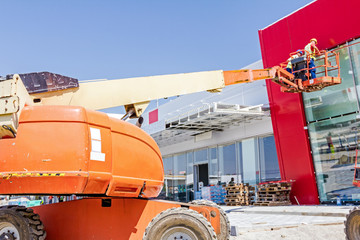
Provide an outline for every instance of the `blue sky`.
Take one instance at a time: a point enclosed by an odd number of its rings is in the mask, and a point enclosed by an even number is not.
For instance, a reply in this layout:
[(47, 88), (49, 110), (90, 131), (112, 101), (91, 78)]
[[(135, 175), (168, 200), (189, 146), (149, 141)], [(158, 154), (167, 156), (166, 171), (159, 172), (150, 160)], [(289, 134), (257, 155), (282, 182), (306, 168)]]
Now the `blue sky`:
[(260, 59), (261, 56), (257, 31), (312, 1), (309, 0), (255, 0), (251, 1), (235, 0), (99, 0), (76, 1), (20, 0), (0, 0), (1, 19), (0, 24), (0, 75), (41, 71), (48, 71), (73, 77), (83, 80), (103, 78), (109, 79), (222, 69), (227, 70), (238, 69)]

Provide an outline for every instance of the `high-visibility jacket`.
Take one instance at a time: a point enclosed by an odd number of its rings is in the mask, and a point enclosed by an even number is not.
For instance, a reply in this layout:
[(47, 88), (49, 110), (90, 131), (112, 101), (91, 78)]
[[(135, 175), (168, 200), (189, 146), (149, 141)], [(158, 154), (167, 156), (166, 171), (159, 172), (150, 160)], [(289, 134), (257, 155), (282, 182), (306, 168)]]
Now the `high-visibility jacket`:
[(305, 51), (305, 55), (308, 53), (310, 53), (310, 57), (315, 60), (316, 60), (315, 55), (316, 51), (315, 53), (315, 48), (313, 49), (312, 50), (311, 43), (310, 43), (306, 45), (304, 49)]
[(292, 56), (287, 60), (288, 63), (286, 68), (290, 68), (291, 69), (292, 68), (291, 64), (292, 66), (291, 61), (292, 60), (299, 57), (297, 54)]

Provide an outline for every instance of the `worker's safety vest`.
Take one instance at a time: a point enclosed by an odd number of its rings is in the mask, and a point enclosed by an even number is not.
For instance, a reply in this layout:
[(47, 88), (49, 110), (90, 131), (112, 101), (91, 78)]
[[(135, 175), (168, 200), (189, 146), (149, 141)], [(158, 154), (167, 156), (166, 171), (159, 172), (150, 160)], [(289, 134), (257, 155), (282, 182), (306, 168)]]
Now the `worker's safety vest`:
[(315, 55), (315, 48), (313, 51), (311, 48), (311, 43), (310, 43), (306, 45), (305, 48), (305, 55), (308, 53), (310, 53), (310, 58), (314, 59), (315, 60), (316, 60)]
[(286, 68), (287, 68), (291, 69), (292, 67), (291, 60), (296, 59), (294, 58), (298, 58), (298, 55), (297, 54), (292, 56), (287, 60), (288, 63)]

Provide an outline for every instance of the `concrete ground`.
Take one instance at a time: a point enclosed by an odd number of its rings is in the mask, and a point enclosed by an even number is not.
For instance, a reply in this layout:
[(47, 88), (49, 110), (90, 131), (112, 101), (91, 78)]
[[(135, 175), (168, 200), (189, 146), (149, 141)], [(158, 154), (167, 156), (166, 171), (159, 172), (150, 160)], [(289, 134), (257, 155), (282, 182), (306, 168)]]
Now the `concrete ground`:
[(345, 239), (344, 228), (344, 223), (345, 217), (353, 206), (285, 206), (263, 207), (252, 207), (254, 206), (244, 207), (222, 206), (229, 218), (232, 229), (232, 235), (231, 240), (254, 240), (259, 239), (276, 240), (280, 239), (309, 240), (332, 240)]

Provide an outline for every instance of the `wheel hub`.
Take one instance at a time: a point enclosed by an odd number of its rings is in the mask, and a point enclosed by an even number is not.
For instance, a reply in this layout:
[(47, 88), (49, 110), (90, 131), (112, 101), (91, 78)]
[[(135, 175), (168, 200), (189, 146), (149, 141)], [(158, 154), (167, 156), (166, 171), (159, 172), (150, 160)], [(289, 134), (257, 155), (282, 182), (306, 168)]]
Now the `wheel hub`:
[(10, 223), (6, 222), (2, 222), (1, 224), (0, 222), (0, 240), (20, 240), (20, 236), (18, 231), (14, 225)]
[(168, 240), (198, 240), (194, 232), (187, 228), (183, 227), (173, 227), (165, 232), (161, 238), (161, 239)]
[(0, 240), (15, 240), (15, 238), (13, 234), (11, 233), (4, 233), (0, 235)]

